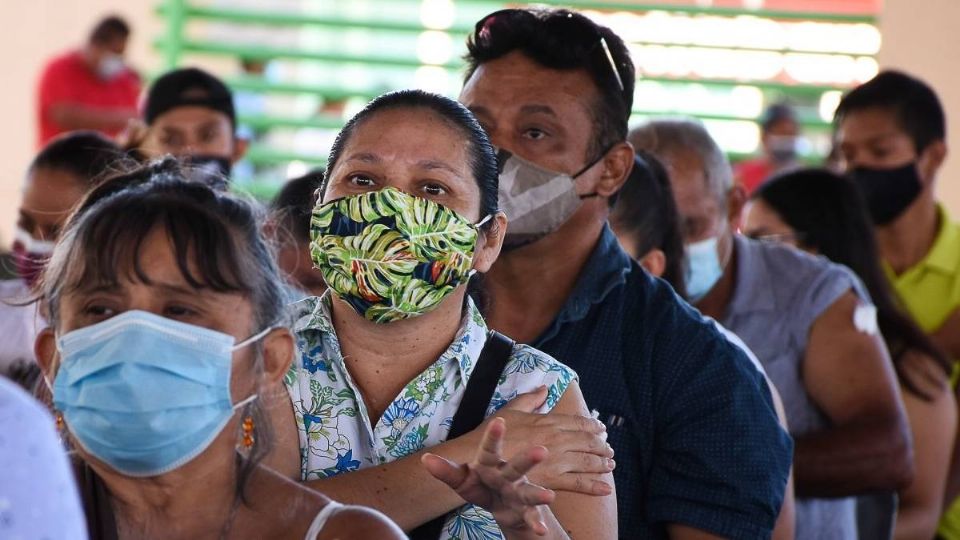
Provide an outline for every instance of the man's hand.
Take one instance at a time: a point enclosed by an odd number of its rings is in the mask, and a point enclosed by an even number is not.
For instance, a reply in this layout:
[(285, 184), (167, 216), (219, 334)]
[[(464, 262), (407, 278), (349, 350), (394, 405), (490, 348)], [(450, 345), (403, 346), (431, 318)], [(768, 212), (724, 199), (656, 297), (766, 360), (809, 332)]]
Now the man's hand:
[(525, 475), (548, 456), (548, 450), (541, 446), (534, 446), (516, 455), (508, 462), (502, 458), (503, 441), (506, 429), (504, 420), (499, 418), (488, 423), (474, 460), (470, 464), (459, 465), (439, 456), (427, 453), (422, 456), (422, 464), (436, 478), (444, 482), (467, 502), (483, 508), (491, 512), (502, 530), (521, 534), (528, 533), (544, 536), (548, 531), (544, 515), (550, 511), (543, 505), (549, 505), (555, 498), (554, 492), (530, 483)]
[(531, 446), (542, 446), (550, 450), (544, 460), (531, 474), (531, 482), (551, 490), (574, 492), (588, 495), (605, 496), (613, 492), (612, 486), (600, 479), (603, 474), (611, 472), (615, 467), (613, 450), (606, 441), (606, 428), (602, 422), (585, 416), (553, 413), (546, 415), (532, 412), (540, 408), (547, 396), (547, 387), (541, 387), (533, 392), (519, 395), (477, 429), (484, 431), (493, 418), (503, 418), (508, 428), (502, 443), (505, 455), (517, 455)]

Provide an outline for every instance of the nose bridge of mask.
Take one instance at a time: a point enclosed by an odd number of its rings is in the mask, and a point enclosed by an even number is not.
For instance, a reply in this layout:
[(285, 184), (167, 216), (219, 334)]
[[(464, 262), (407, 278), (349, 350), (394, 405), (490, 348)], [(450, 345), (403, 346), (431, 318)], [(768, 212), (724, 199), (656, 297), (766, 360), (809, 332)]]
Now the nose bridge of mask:
[(54, 241), (35, 239), (29, 232), (18, 226), (14, 234), (14, 241), (20, 243), (23, 247), (24, 251), (28, 253), (43, 256), (47, 256), (53, 253), (55, 245)]

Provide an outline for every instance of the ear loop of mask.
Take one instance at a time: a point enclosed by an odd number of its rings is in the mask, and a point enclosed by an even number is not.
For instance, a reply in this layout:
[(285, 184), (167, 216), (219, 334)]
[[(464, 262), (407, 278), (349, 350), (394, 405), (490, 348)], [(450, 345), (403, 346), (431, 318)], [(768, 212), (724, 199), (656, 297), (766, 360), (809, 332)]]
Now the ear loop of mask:
[[(574, 181), (588, 170), (605, 158), (606, 154), (616, 145), (614, 144), (604, 149), (597, 157), (586, 165), (571, 177)], [(582, 195), (577, 196), (582, 200), (599, 196), (599, 192), (594, 192)]]
[[(474, 226), (478, 231), (483, 225), (492, 220), (494, 214), (488, 214), (488, 215), (475, 224)], [(467, 275), (467, 282), (471, 278), (477, 273), (477, 269), (471, 269)]]
[[(273, 325), (269, 325), (260, 332), (240, 342), (232, 347), (231, 352), (234, 352), (260, 340), (279, 326), (274, 324)], [(259, 393), (255, 393), (232, 406), (234, 412), (259, 398)]]

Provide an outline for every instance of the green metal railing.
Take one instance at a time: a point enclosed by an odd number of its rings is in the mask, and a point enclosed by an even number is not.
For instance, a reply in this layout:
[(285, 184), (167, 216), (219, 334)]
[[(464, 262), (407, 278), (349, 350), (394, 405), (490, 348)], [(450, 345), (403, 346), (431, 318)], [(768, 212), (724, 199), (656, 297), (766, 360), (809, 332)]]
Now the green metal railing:
[[(340, 13), (278, 12), (202, 4), (195, 0), (163, 0), (155, 11), (166, 21), (166, 30), (153, 42), (168, 69), (182, 65), (186, 59), (200, 56), (314, 64), (335, 71), (340, 66), (354, 68), (361, 66), (376, 74), (387, 71), (412, 78), (413, 71), (425, 66), (447, 70), (450, 80), (458, 80), (464, 63), (458, 58), (466, 37), (473, 29), (473, 21), (458, 19), (442, 30), (458, 46), (449, 59), (435, 64), (427, 64), (418, 59), (411, 44), (421, 32), (438, 30), (426, 27), (418, 18), (420, 1), (390, 0), (390, 7), (409, 6), (410, 16), (398, 18), (360, 16)], [(240, 41), (224, 42), (189, 31), (193, 23), (222, 24), (276, 28), (278, 32), (307, 31), (317, 35), (334, 35), (345, 32), (360, 32), (378, 39), (389, 37), (408, 46), (373, 52), (362, 47), (312, 46), (268, 46)], [(811, 20), (842, 24), (874, 24), (873, 16), (722, 8), (647, 2), (571, 0), (538, 0), (538, 4), (587, 10), (641, 12), (657, 10), (687, 15), (708, 15), (720, 17), (750, 16), (788, 21)], [(385, 91), (384, 80), (348, 85), (338, 83), (336, 76), (322, 82), (279, 82), (251, 76), (233, 76), (225, 79), (235, 91), (286, 97), (308, 96), (328, 100), (369, 100)], [(764, 80), (692, 79), (644, 76), (642, 80), (671, 85), (696, 83), (711, 91), (726, 92), (741, 85), (758, 88), (770, 100), (783, 97), (812, 106), (824, 92), (843, 88), (827, 85), (806, 85)], [(340, 115), (321, 113), (298, 115), (245, 114), (241, 109), (239, 123), (260, 132), (275, 130), (338, 130), (345, 121)], [(253, 144), (246, 159), (260, 167), (297, 161), (322, 166), (325, 153), (322, 149), (309, 155), (289, 149)], [(723, 47), (715, 45), (648, 43), (655, 45), (765, 52), (798, 52), (808, 54), (830, 54), (821, 52), (790, 49), (765, 49), (761, 47)], [(457, 0), (456, 7), (486, 13), (512, 4), (488, 0)], [(824, 133), (831, 127), (807, 107), (799, 121), (809, 131)], [(693, 114), (705, 120), (730, 121), (756, 121), (756, 118), (716, 111), (709, 114)], [(686, 111), (671, 111), (638, 102), (634, 112), (638, 117), (662, 114), (690, 114)]]

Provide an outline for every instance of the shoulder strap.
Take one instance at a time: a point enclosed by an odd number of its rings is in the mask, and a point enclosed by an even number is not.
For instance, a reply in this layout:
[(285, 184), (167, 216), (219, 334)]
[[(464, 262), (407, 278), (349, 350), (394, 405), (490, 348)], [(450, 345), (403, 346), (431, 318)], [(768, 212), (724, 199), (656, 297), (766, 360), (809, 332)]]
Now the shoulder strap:
[[(503, 371), (510, 359), (514, 343), (511, 339), (495, 331), (491, 331), (465, 389), (463, 398), (454, 416), (448, 439), (457, 438), (476, 428), (484, 421), (486, 412)], [(442, 532), (442, 528), (447, 516), (442, 515), (420, 526), (409, 533), (410, 540), (438, 540)]]

